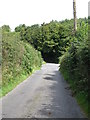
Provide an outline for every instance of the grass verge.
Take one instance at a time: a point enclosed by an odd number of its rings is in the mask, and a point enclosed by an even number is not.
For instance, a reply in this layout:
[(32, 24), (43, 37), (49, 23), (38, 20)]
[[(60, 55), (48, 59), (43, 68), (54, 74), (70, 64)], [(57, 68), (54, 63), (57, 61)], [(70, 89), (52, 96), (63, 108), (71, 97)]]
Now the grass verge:
[[(90, 116), (89, 110), (88, 109), (90, 104), (88, 100), (85, 96), (85, 92), (76, 92), (78, 93), (74, 94), (75, 99), (76, 97), (77, 102), (84, 113), (86, 117), (87, 117), (90, 118), (89, 116)], [(67, 72), (63, 72), (61, 71), (62, 74), (64, 78), (68, 83), (69, 84), (72, 91), (73, 93), (75, 88), (75, 87), (72, 79), (71, 81), (70, 78)]]
[(33, 69), (33, 71), (29, 74), (24, 74), (24, 73), (19, 76), (16, 76), (14, 80), (12, 81), (14, 82), (9, 82), (9, 83), (5, 85), (0, 87), (0, 98), (4, 96), (14, 89), (15, 87), (25, 80), (37, 70), (40, 70), (40, 67)]

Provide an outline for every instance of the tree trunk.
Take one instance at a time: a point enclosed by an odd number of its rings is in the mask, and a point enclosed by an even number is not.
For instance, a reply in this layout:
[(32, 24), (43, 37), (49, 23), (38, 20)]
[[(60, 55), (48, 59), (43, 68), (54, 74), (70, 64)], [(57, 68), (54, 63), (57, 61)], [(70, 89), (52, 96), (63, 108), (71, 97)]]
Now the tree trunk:
[(73, 0), (73, 9), (74, 21), (74, 30), (76, 33), (77, 27), (77, 23), (76, 10), (76, 0)]

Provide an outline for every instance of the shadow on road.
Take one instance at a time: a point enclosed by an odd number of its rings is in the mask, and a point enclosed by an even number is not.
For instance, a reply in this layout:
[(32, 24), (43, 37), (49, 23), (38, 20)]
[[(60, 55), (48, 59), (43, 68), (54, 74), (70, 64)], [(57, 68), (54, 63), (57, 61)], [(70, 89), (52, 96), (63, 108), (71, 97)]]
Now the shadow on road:
[(42, 115), (45, 115), (51, 118), (55, 118), (53, 117), (58, 118), (83, 118), (83, 114), (76, 101), (72, 96), (71, 94), (72, 94), (70, 89), (65, 89), (69, 87), (68, 83), (66, 82), (59, 71), (60, 70), (55, 70), (57, 71), (53, 71), (47, 74), (44, 74), (45, 77), (42, 78), (46, 81), (49, 81), (51, 85), (48, 85), (48, 88), (50, 92), (50, 96), (47, 96), (47, 102), (51, 97), (51, 101), (50, 104), (44, 104), (44, 107), (41, 112)]

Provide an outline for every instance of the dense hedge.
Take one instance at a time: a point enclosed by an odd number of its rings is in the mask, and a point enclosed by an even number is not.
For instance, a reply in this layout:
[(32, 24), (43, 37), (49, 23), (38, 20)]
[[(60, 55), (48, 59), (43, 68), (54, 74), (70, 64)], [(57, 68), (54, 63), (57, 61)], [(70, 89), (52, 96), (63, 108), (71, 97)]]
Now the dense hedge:
[[(61, 59), (60, 61), (61, 65), (60, 63), (60, 69), (62, 73), (66, 76), (66, 80), (68, 80), (68, 81), (73, 83), (73, 86), (71, 86), (75, 92), (80, 92), (80, 91), (88, 93), (88, 61), (89, 59), (88, 46), (87, 44), (84, 44), (80, 46), (76, 46), (74, 43), (69, 50), (65, 54)], [(86, 95), (87, 97), (87, 94)]]
[(79, 101), (79, 102), (87, 114), (88, 112), (88, 92), (89, 94), (88, 82), (89, 74), (88, 76), (89, 71), (89, 67), (90, 55), (89, 56), (90, 52), (89, 48), (88, 31), (88, 23), (87, 23), (84, 21), (82, 21), (82, 25), (78, 26), (78, 28), (75, 34), (71, 37), (72, 41), (71, 44), (64, 55), (61, 57), (60, 58), (60, 70), (63, 75), (66, 81), (67, 80), (69, 82), (71, 89), (72, 87), (73, 93), (75, 96), (79, 96), (77, 97)]
[(18, 78), (22, 75), (28, 75), (35, 69), (41, 66), (42, 62), (42, 60), (41, 53), (36, 50), (29, 44), (25, 42), (21, 41), (20, 42), (20, 38), (19, 33), (11, 32), (3, 32), (2, 37), (2, 86), (7, 85), (10, 83), (12, 83), (16, 81), (17, 83), (17, 76)]
[(62, 73), (66, 73), (68, 77), (68, 80), (72, 80), (76, 91), (78, 92), (79, 90), (82, 91), (88, 91), (88, 87), (87, 89), (88, 83), (88, 70), (89, 54), (89, 49), (88, 42), (89, 44), (88, 37), (88, 22), (85, 20), (84, 20), (80, 23), (82, 24), (78, 24), (78, 28), (76, 32), (76, 33), (71, 36), (72, 41), (70, 46), (68, 48), (66, 52), (61, 58), (60, 63), (61, 64), (60, 71), (61, 69)]

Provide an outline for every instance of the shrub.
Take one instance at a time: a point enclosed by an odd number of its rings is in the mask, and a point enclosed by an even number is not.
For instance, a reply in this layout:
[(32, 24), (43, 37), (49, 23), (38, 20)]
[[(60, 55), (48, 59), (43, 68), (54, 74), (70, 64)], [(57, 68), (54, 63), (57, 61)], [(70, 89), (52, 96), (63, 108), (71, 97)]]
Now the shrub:
[(20, 41), (20, 38), (19, 33), (14, 33), (16, 32), (11, 33), (5, 32), (2, 35), (2, 83), (3, 87), (5, 85), (9, 85), (7, 84), (12, 83), (16, 81), (17, 81), (17, 75), (19, 78), (22, 74), (27, 75), (29, 75), (34, 69), (40, 67), (42, 63), (42, 60), (40, 52), (39, 52), (33, 48), (30, 44), (22, 41)]

